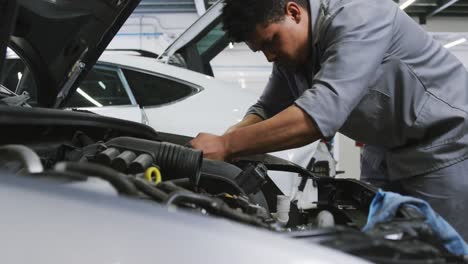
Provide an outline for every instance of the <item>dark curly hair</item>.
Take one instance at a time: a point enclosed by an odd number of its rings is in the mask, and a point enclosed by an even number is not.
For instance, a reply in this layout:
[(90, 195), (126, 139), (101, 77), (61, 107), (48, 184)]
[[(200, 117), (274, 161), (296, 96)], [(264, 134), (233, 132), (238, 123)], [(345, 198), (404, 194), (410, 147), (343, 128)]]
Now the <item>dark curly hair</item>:
[(227, 35), (232, 41), (237, 42), (246, 41), (254, 31), (257, 24), (266, 24), (280, 21), (284, 18), (286, 5), (289, 2), (295, 2), (305, 8), (308, 8), (308, 0), (225, 0), (222, 16), (223, 22), (223, 30), (226, 31)]

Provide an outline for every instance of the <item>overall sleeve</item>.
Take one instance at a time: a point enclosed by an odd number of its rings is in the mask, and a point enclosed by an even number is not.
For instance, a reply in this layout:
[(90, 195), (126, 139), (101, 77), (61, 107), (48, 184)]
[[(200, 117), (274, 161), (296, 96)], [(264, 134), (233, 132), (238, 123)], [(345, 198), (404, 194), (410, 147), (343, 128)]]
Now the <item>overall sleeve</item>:
[(395, 13), (394, 7), (389, 10), (389, 5), (380, 5), (375, 1), (355, 1), (343, 6), (324, 22), (324, 27), (321, 31), (320, 46), (325, 48), (320, 61), (321, 69), (313, 78), (311, 86), (294, 103), (308, 114), (315, 122), (317, 127), (325, 138), (332, 137), (342, 126), (352, 111), (356, 107), (368, 90), (369, 85), (377, 69), (380, 65), (392, 40), (392, 26)]
[(257, 103), (250, 107), (246, 114), (255, 114), (263, 119), (267, 119), (275, 115), (283, 110), (289, 106), (293, 104), (294, 100), (286, 78), (277, 65), (275, 64), (273, 67), (272, 73), (266, 86), (262, 94)]

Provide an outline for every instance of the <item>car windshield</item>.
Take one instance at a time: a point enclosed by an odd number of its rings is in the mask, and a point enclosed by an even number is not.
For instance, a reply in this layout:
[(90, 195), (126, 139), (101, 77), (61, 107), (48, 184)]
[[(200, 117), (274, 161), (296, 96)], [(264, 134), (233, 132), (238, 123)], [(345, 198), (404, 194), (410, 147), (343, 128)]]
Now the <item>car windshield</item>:
[(224, 44), (223, 38), (225, 37), (225, 33), (222, 29), (223, 24), (220, 21), (215, 27), (210, 30), (198, 41), (196, 41), (196, 46), (198, 51), (202, 57), (206, 55), (212, 48), (222, 43)]

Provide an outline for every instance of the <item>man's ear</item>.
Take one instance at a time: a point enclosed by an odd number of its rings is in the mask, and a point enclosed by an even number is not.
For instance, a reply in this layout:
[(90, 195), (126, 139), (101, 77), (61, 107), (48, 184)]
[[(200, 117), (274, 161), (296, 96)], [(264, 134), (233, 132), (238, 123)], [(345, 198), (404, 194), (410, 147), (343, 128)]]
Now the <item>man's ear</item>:
[(304, 13), (303, 15), (304, 10), (303, 9), (300, 5), (295, 2), (291, 1), (288, 1), (286, 5), (286, 16), (290, 18), (297, 23), (300, 23), (301, 19), (303, 19)]

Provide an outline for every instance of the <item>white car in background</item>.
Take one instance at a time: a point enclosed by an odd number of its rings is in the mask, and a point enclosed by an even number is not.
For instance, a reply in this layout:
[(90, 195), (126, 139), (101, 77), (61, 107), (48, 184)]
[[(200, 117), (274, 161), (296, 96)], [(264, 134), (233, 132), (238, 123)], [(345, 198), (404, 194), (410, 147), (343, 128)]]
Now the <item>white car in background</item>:
[[(217, 134), (222, 134), (232, 125), (240, 121), (243, 117), (247, 108), (257, 101), (257, 96), (232, 84), (220, 81), (210, 76), (159, 62), (154, 58), (142, 56), (138, 53), (109, 51), (103, 54), (81, 83), (76, 91), (65, 104), (66, 108), (90, 111), (101, 115), (123, 119), (149, 125), (157, 131), (194, 137), (200, 132), (207, 132)], [(0, 81), (5, 87), (24, 87), (31, 97), (27, 102), (34, 107), (36, 100), (35, 82), (28, 75), (28, 70), (26, 66), (13, 51), (9, 50), (5, 67), (10, 73), (6, 74), (7, 78)], [(305, 167), (309, 162), (316, 149), (316, 144), (303, 147), (274, 153), (274, 155)], [(286, 194), (290, 194), (297, 183), (294, 173), (271, 171), (270, 175), (281, 190)], [(24, 91), (14, 91), (20, 94)]]
[(144, 123), (159, 131), (195, 137), (202, 129), (217, 134), (223, 134), (229, 126), (243, 119), (243, 111), (256, 100), (255, 96), (230, 85), (201, 74), (169, 65), (162, 64), (153, 59), (147, 57), (110, 54), (104, 53), (75, 93), (66, 104), (67, 107), (88, 110), (103, 115)]

